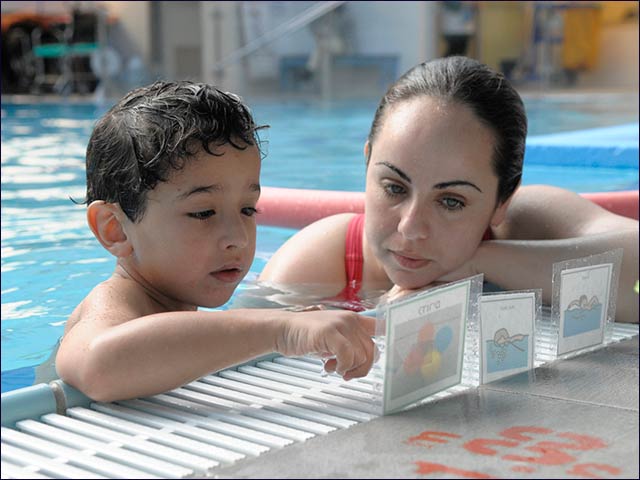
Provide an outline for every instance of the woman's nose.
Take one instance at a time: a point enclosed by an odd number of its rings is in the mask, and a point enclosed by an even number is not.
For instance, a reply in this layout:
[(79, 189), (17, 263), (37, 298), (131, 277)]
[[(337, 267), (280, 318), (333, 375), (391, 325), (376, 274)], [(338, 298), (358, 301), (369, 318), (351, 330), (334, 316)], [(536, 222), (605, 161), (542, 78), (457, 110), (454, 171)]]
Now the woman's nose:
[(429, 219), (429, 215), (426, 207), (417, 202), (413, 202), (404, 209), (401, 214), (402, 215), (398, 226), (398, 230), (406, 239), (411, 240), (423, 239), (428, 237), (430, 232)]

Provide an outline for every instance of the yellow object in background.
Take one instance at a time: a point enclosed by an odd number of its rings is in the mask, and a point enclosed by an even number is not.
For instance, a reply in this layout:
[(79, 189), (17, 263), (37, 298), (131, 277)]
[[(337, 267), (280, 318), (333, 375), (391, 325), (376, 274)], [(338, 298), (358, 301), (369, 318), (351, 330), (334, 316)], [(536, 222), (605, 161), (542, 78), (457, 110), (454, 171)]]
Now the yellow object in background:
[(598, 59), (602, 24), (602, 12), (600, 7), (596, 5), (586, 6), (581, 7), (569, 8), (564, 12), (564, 38), (562, 54), (563, 63), (563, 67), (568, 70), (579, 71), (592, 69), (596, 67)]

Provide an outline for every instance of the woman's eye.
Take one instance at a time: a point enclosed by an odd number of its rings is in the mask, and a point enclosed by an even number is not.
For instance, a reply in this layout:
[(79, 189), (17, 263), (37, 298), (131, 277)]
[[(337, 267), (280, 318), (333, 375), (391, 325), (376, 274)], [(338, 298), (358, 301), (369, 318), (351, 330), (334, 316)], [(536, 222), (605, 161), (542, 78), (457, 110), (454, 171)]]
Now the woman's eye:
[(245, 215), (250, 217), (255, 215), (255, 214), (259, 213), (257, 209), (253, 207), (246, 207), (242, 209), (242, 213)]
[(205, 220), (215, 215), (215, 211), (213, 210), (206, 210), (202, 211), (190, 213), (189, 212), (188, 216), (200, 220)]
[(442, 206), (448, 210), (460, 210), (464, 208), (465, 206), (464, 202), (455, 198), (448, 197), (441, 200), (441, 202)]
[(393, 197), (406, 193), (406, 189), (401, 185), (394, 183), (387, 183), (382, 185), (385, 193), (390, 196)]

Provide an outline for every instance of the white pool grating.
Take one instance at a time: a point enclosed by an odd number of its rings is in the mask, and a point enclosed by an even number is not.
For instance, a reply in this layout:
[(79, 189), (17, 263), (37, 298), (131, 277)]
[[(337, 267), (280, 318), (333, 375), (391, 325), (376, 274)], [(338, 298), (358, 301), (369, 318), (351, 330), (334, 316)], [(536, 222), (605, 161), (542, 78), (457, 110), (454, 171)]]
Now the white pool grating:
[[(344, 429), (376, 417), (370, 400), (375, 378), (381, 374), (376, 369), (366, 378), (344, 382), (337, 375), (321, 376), (322, 363), (315, 358), (275, 358), (210, 375), (176, 390), (149, 398), (110, 403), (93, 403), (88, 407), (71, 407), (62, 415), (50, 412), (36, 420), (20, 420), (15, 429), (2, 427), (2, 478), (180, 478), (210, 475), (223, 466), (340, 429)], [(613, 340), (618, 341), (638, 335), (638, 325), (614, 324)], [(435, 400), (466, 390), (469, 386), (461, 385), (430, 397)], [(546, 335), (538, 335), (537, 347), (547, 344)]]

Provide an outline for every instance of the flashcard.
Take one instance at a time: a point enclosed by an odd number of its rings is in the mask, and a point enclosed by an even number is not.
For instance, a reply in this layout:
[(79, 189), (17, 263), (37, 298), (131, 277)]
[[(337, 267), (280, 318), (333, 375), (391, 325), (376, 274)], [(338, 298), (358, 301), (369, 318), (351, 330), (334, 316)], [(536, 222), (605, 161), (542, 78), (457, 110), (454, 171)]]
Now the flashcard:
[(608, 306), (613, 268), (613, 263), (597, 265), (563, 270), (560, 275), (560, 302), (559, 309), (560, 317), (558, 343), (558, 355), (567, 353), (604, 342), (604, 328)]
[(477, 299), (481, 290), (482, 275), (464, 280), (422, 292), (409, 298), (387, 304), (386, 313), (385, 372), (383, 382), (383, 394), (382, 413), (385, 414), (402, 409), (435, 393), (460, 383), (462, 371), (466, 325), (473, 305), (477, 308)]
[(480, 381), (482, 384), (492, 382), (501, 378), (529, 370), (534, 368), (534, 338), (535, 324), (540, 308), (540, 291), (528, 291), (481, 295), (480, 302), (480, 353), (481, 375)]

